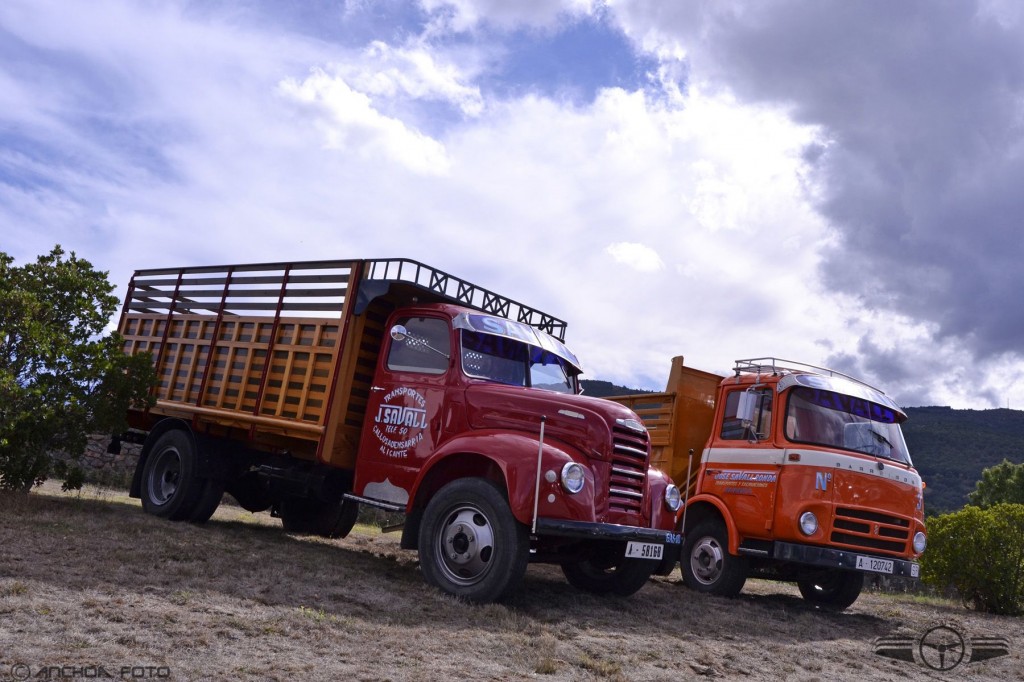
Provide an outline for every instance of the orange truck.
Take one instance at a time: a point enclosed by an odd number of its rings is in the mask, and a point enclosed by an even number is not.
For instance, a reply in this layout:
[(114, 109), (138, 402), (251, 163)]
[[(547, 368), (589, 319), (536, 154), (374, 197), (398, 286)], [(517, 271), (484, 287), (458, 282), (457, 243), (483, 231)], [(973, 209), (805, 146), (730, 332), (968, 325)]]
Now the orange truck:
[(677, 525), (684, 538), (680, 563), (685, 584), (698, 591), (724, 595), (737, 595), (748, 576), (796, 582), (804, 599), (826, 609), (843, 610), (857, 600), (866, 575), (919, 577), (919, 559), (926, 546), (922, 479), (914, 468), (900, 428), (907, 415), (894, 401), (877, 389), (836, 371), (774, 358), (737, 360), (732, 376), (725, 377), (684, 366), (683, 357), (675, 357), (665, 392), (610, 397), (640, 414), (652, 437), (652, 465), (668, 472), (685, 493)]
[(420, 262), (402, 259), (324, 261), (151, 269), (134, 272), (118, 327), (128, 353), (151, 352), (156, 366), (155, 407), (129, 413), (130, 437), (143, 445), (130, 491), (149, 513), (171, 520), (201, 522), (209, 519), (227, 491), (248, 511), (270, 510), (289, 530), (342, 538), (353, 528), (360, 505), (404, 514), (401, 547), (418, 550), (424, 578), (439, 589), (470, 601), (493, 602), (515, 589), (529, 562), (556, 563), (573, 586), (593, 592), (631, 595), (654, 573), (668, 574), (676, 563), (681, 540), (674, 525), (682, 494), (667, 475), (649, 467), (650, 447), (647, 430), (632, 410), (579, 392), (580, 363), (563, 342), (565, 322)]

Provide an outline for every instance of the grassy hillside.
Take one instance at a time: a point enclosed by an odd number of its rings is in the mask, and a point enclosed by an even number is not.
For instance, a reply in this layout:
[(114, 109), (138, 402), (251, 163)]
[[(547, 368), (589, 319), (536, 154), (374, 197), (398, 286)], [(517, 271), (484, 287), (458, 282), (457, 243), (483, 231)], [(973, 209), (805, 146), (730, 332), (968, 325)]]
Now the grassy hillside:
[[(963, 610), (957, 602), (867, 590), (847, 613), (835, 614), (809, 608), (792, 585), (751, 580), (735, 600), (685, 590), (678, 574), (656, 578), (631, 598), (597, 597), (569, 587), (557, 566), (531, 565), (521, 587), (504, 603), (474, 607), (426, 586), (414, 552), (399, 549), (399, 535), (361, 525), (346, 539), (328, 540), (285, 534), (277, 519), (223, 505), (205, 526), (169, 522), (144, 514), (138, 502), (117, 493), (88, 488), (80, 494), (61, 494), (58, 484), (48, 483), (30, 495), (0, 491), (0, 669), (0, 679), (86, 678), (197, 680), (347, 680), (413, 682), (441, 680), (607, 682), (703, 680), (901, 680), (969, 679), (995, 682), (1020, 678), (1024, 621)], [(898, 660), (876, 654), (879, 638), (918, 638), (939, 623), (951, 624), (966, 638), (1002, 635), (1014, 643), (1009, 656), (962, 664), (949, 674), (937, 676), (920, 660)]]
[[(1015, 463), (1024, 462), (1024, 411), (1005, 409), (979, 410), (955, 410), (948, 407), (907, 407), (908, 419), (904, 426), (904, 435), (916, 466), (926, 483), (925, 499), (927, 513), (932, 514), (954, 511), (967, 503), (967, 496), (981, 477), (981, 470), (996, 465), (1006, 458)], [(600, 397), (640, 392), (603, 381), (583, 380), (585, 395)]]

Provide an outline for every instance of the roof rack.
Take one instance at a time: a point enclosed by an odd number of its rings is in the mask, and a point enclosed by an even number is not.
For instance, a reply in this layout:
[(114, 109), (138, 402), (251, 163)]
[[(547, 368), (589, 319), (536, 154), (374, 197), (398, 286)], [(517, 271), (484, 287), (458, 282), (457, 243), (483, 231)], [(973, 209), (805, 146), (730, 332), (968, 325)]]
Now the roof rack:
[(733, 370), (737, 377), (742, 373), (771, 374), (776, 375), (788, 372), (816, 373), (836, 377), (840, 377), (872, 389), (884, 395), (883, 391), (878, 388), (852, 376), (832, 369), (800, 362), (770, 357), (757, 358), (736, 360)]
[(397, 258), (367, 260), (363, 277), (367, 280), (399, 281), (414, 284), (466, 306), (535, 327), (564, 342), (567, 323), (560, 319), (430, 266), (414, 260)]

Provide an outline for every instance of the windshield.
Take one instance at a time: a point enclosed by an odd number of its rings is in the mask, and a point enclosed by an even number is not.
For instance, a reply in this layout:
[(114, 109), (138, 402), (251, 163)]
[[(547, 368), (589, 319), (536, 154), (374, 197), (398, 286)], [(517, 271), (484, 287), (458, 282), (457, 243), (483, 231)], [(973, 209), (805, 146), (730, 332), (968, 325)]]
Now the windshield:
[(867, 454), (911, 465), (911, 460), (899, 425), (902, 415), (889, 407), (860, 398), (826, 390), (797, 386), (790, 391), (786, 414), (785, 437), (791, 441), (839, 448)]
[(463, 329), (461, 333), (462, 348), (461, 353), (463, 371), (469, 376), (511, 385), (538, 388), (573, 394), (577, 393), (577, 373), (574, 367), (565, 360), (552, 352), (507, 337), (471, 331)]

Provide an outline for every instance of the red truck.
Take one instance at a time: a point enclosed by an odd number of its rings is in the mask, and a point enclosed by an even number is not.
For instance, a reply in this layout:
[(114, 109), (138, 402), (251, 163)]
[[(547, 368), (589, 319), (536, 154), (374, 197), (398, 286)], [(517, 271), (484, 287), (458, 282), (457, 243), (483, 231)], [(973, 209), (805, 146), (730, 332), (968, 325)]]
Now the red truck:
[(579, 394), (580, 363), (564, 343), (565, 322), (414, 260), (390, 259), (327, 261), (137, 270), (129, 286), (119, 325), (127, 353), (151, 352), (158, 375), (154, 408), (129, 414), (130, 436), (143, 444), (131, 488), (146, 512), (172, 520), (208, 521), (226, 491), (250, 511), (272, 510), (288, 530), (342, 538), (353, 528), (360, 504), (405, 514), (400, 546), (419, 551), (424, 578), (443, 591), (476, 602), (499, 600), (517, 587), (529, 561), (558, 563), (572, 586), (598, 593), (633, 594), (656, 572), (668, 574), (677, 560), (680, 538), (674, 526), (682, 495), (667, 475), (651, 468), (648, 432), (631, 409)]
[(738, 360), (730, 377), (686, 367), (681, 356), (673, 359), (666, 392), (609, 398), (638, 412), (651, 432), (653, 464), (667, 471), (685, 492), (684, 509), (680, 512), (679, 529), (685, 536), (680, 565), (685, 583), (696, 590), (725, 595), (738, 594), (748, 576), (795, 581), (805, 599), (824, 608), (842, 610), (857, 600), (866, 574), (919, 577), (918, 559), (926, 547), (922, 481), (913, 465), (899, 425), (907, 416), (895, 402), (879, 390), (837, 371), (774, 358)]

